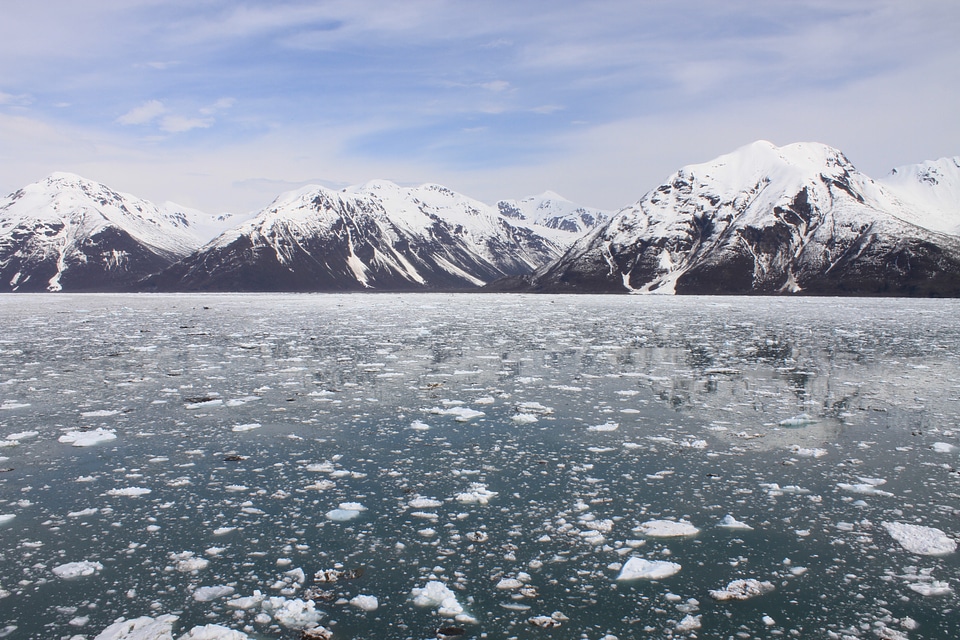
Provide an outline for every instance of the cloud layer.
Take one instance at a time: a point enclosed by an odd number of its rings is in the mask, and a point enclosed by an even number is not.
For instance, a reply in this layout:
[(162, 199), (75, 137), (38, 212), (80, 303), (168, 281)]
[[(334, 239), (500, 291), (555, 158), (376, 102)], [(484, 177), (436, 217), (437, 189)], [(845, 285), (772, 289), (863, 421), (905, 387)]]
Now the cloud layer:
[(841, 147), (862, 170), (878, 175), (893, 166), (960, 153), (960, 4), (946, 0), (912, 3), (889, 0), (747, 2), (606, 0), (535, 2), (424, 0), (390, 3), (370, 0), (207, 2), (136, 0), (119, 5), (105, 0), (76, 3), (54, 0), (41, 5), (18, 2), (4, 10), (9, 24), (17, 24), (0, 43), (0, 186), (9, 191), (56, 170), (70, 170), (155, 200), (173, 199), (205, 210), (251, 210), (269, 203), (271, 186), (315, 179), (336, 186), (381, 177), (409, 183), (441, 182), (483, 200), (523, 196), (552, 189), (587, 205), (615, 208), (633, 201), (679, 166), (708, 159), (761, 137), (781, 144), (810, 139)]

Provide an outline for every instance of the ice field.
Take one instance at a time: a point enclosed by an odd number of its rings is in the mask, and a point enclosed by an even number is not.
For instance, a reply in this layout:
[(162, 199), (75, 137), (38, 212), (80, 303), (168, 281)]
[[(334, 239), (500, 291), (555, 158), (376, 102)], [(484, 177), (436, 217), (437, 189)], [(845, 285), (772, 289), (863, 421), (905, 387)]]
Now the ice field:
[(478, 295), (7, 295), (0, 303), (0, 638), (397, 638), (911, 638), (960, 638), (960, 301), (856, 299)]

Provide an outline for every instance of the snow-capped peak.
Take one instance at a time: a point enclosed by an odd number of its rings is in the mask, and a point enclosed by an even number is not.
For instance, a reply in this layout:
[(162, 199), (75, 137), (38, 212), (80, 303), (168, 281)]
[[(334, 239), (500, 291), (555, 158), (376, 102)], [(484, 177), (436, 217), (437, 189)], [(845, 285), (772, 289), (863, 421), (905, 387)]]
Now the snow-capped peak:
[(922, 226), (942, 232), (960, 235), (960, 155), (896, 168), (878, 182), (896, 195), (909, 207), (920, 212)]

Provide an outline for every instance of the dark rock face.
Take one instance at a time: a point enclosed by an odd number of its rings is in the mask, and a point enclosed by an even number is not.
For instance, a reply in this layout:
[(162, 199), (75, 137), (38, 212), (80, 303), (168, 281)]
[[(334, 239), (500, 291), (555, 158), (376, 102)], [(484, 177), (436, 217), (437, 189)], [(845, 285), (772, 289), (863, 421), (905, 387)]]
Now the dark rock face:
[(708, 164), (686, 167), (634, 205), (618, 212), (609, 223), (578, 241), (560, 259), (536, 272), (529, 280), (529, 290), (557, 292), (674, 292), (678, 294), (765, 294), (796, 293), (822, 295), (960, 296), (960, 238), (906, 222), (915, 211), (902, 211), (902, 202), (856, 170), (840, 152), (821, 145), (793, 145), (782, 148), (759, 142)]
[(104, 226), (92, 234), (68, 243), (56, 241), (66, 226), (61, 223), (40, 223), (36, 225), (16, 227), (7, 237), (0, 237), (0, 283), (5, 291), (28, 292), (65, 291), (121, 291), (129, 289), (142, 279), (171, 265), (177, 257), (150, 248), (133, 238), (129, 233), (115, 226)]

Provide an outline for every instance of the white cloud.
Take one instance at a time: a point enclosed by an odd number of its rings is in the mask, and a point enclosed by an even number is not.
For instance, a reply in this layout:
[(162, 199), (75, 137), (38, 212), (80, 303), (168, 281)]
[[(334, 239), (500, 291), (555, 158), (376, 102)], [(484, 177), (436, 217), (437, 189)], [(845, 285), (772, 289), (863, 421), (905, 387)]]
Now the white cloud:
[(181, 133), (200, 128), (209, 128), (215, 121), (211, 118), (193, 118), (176, 115), (170, 115), (162, 118), (160, 125), (162, 130), (169, 133)]
[(151, 123), (164, 114), (167, 110), (163, 103), (157, 100), (151, 100), (132, 109), (118, 118), (117, 122), (124, 125), (141, 125)]

